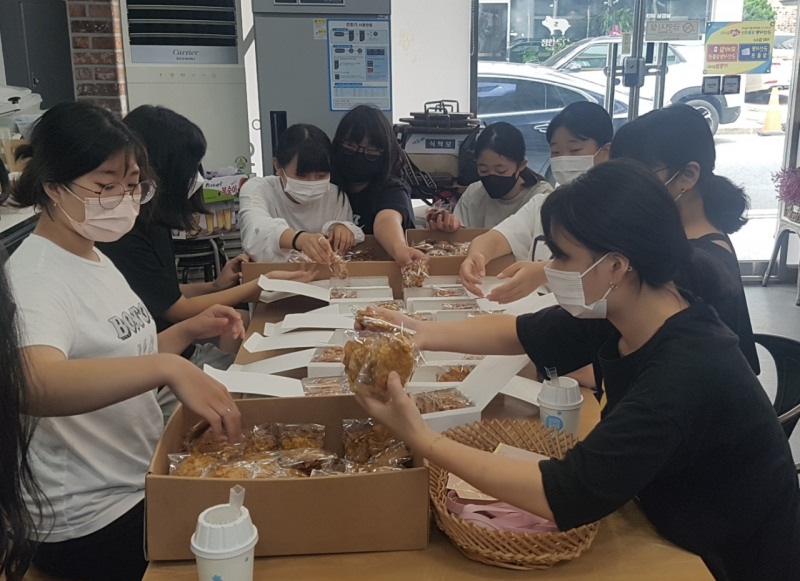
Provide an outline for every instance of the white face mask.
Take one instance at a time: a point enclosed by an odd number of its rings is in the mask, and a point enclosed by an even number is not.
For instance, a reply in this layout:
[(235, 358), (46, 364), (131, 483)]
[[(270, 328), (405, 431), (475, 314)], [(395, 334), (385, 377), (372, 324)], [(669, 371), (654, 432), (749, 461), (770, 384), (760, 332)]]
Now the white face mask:
[(608, 252), (582, 273), (569, 271), (563, 271), (546, 267), (544, 271), (546, 275), (549, 287), (553, 293), (559, 305), (573, 316), (577, 318), (590, 319), (602, 319), (607, 317), (607, 298), (614, 287), (610, 287), (603, 297), (590, 305), (586, 305), (583, 284), (583, 277), (607, 257)]
[[(678, 170), (678, 171), (664, 183), (664, 186), (668, 188), (669, 184), (680, 174), (682, 170)], [(673, 201), (677, 203), (677, 202), (684, 194), (686, 190), (682, 189), (678, 195), (674, 199), (673, 197)]]
[(559, 185), (565, 185), (571, 182), (593, 167), (595, 155), (573, 156), (561, 156), (550, 158), (551, 170), (554, 177)]
[[(131, 195), (125, 193), (117, 206), (111, 209), (103, 208), (96, 197), (82, 199), (85, 215), (83, 221), (78, 221), (69, 216), (60, 204), (55, 203), (69, 221), (73, 229), (80, 235), (89, 240), (97, 242), (113, 242), (118, 240), (132, 229), (139, 212), (139, 206), (133, 203)], [(81, 198), (64, 186), (65, 190), (81, 201)]]
[(298, 204), (303, 205), (314, 202), (326, 194), (330, 188), (330, 179), (314, 181), (307, 181), (294, 179), (287, 176), (284, 171), (285, 186), (284, 184), (284, 191), (294, 199)]
[(189, 187), (188, 192), (188, 197), (190, 198), (196, 193), (198, 189), (202, 188), (206, 182), (204, 176), (198, 171)]

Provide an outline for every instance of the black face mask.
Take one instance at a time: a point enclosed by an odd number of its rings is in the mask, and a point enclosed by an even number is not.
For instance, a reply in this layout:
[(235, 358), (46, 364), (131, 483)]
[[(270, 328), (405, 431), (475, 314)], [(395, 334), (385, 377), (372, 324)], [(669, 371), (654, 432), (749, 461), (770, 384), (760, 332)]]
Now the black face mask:
[(514, 187), (518, 179), (518, 174), (510, 176), (502, 176), (491, 174), (489, 175), (481, 176), (480, 181), (490, 197), (493, 199), (501, 199), (508, 195), (509, 193)]
[(342, 176), (347, 183), (352, 184), (368, 183), (381, 173), (382, 166), (382, 159), (370, 160), (359, 153), (343, 153), (341, 150), (337, 152), (336, 161), (340, 175)]

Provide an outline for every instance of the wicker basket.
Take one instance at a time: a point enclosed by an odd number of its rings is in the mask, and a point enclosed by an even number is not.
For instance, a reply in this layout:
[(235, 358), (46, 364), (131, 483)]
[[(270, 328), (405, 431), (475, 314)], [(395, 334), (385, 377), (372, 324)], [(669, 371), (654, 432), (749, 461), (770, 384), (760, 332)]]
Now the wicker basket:
[[(526, 533), (499, 531), (482, 528), (463, 520), (449, 512), (446, 506), (448, 472), (431, 463), (430, 492), (437, 525), (466, 556), (476, 561), (504, 568), (522, 570), (547, 568), (560, 562), (574, 559), (588, 549), (597, 533), (597, 522), (566, 531), (551, 533)], [(456, 427), (444, 432), (450, 439), (482, 450), (493, 451), (500, 442), (553, 457), (561, 457), (577, 440), (570, 434), (546, 429), (538, 422), (526, 420), (486, 420)]]

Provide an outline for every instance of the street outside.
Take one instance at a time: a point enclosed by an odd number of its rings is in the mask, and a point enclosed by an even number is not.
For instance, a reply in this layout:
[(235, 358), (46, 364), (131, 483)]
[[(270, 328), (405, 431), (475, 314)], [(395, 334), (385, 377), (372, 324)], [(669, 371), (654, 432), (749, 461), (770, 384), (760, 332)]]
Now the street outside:
[[(776, 191), (771, 179), (772, 174), (780, 170), (783, 159), (785, 135), (760, 136), (755, 132), (762, 127), (767, 109), (766, 105), (745, 104), (743, 113), (737, 123), (721, 126), (715, 138), (717, 155), (716, 174), (727, 177), (737, 184), (742, 186), (750, 197), (751, 207), (748, 224), (731, 237), (740, 260), (768, 260), (773, 247), (779, 203), (776, 197)], [(787, 105), (781, 105), (781, 119), (785, 122)]]

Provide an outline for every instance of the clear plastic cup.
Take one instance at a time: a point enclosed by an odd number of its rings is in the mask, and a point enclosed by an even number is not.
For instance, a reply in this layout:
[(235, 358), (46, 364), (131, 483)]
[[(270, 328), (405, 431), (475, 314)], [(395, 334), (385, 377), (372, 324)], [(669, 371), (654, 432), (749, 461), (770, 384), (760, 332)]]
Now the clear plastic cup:
[(577, 435), (581, 407), (583, 403), (583, 399), (578, 382), (570, 377), (558, 377), (557, 381), (545, 380), (537, 398), (541, 421), (545, 427), (566, 431)]
[(222, 504), (208, 508), (200, 514), (195, 532), (191, 539), (191, 548), (196, 557), (199, 581), (253, 581), (254, 548), (258, 540), (258, 531), (252, 523), (249, 511), (244, 507), (228, 504)]

